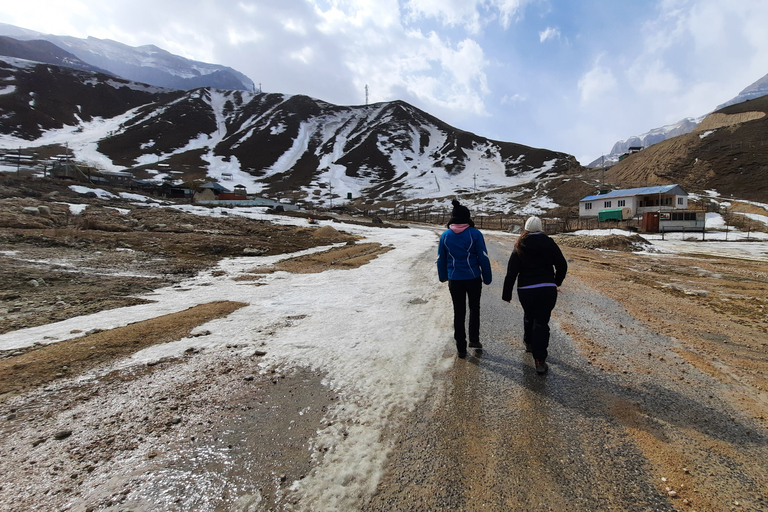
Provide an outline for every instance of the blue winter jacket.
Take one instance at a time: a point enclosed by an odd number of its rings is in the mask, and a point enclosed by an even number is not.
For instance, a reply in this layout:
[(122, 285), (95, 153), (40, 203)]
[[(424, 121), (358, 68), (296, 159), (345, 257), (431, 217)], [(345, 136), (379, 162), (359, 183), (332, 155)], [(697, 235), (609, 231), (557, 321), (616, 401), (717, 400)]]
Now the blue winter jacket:
[(492, 276), (490, 262), (482, 233), (474, 227), (469, 227), (458, 233), (449, 228), (441, 235), (438, 250), (437, 268), (440, 282), (448, 280), (465, 280), (481, 277), (486, 285), (492, 283)]

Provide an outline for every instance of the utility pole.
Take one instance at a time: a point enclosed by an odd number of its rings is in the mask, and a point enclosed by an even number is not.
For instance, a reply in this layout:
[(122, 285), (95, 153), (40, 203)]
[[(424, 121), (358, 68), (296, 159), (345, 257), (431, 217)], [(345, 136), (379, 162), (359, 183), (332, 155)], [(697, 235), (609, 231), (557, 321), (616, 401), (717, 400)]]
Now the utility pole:
[(434, 174), (434, 171), (430, 171), (430, 173), (432, 173), (435, 179), (436, 184), (437, 186), (438, 192), (440, 191), (440, 187), (438, 179), (436, 174)]

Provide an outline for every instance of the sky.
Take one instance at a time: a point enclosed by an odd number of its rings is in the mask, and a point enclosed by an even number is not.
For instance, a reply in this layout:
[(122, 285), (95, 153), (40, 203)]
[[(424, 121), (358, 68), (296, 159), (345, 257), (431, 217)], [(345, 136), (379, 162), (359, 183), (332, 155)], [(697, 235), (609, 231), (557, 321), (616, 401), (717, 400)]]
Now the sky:
[(112, 39), (133, 46), (152, 44), (191, 59), (229, 66), (243, 72), (266, 92), (308, 95), (337, 105), (357, 105), (369, 102), (404, 100), (457, 127), (489, 138), (570, 153), (584, 165), (609, 152), (615, 142), (688, 117), (704, 116), (768, 73), (768, 3), (764, 0), (577, 0), (212, 0), (109, 0), (29, 0), (0, 4), (0, 22), (51, 34)]

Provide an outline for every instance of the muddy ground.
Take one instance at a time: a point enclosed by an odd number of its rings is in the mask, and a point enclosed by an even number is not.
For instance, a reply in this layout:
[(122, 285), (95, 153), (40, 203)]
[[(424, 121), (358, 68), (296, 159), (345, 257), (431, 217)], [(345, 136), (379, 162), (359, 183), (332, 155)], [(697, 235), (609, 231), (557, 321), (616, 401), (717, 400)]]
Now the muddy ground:
[[(0, 508), (7, 510), (52, 509), (93, 510), (148, 509), (150, 503), (165, 509), (185, 510), (186, 485), (204, 486), (212, 510), (228, 502), (231, 510), (258, 510), (290, 505), (294, 498), (287, 485), (308, 473), (313, 462), (309, 445), (335, 395), (322, 385), (323, 375), (303, 369), (265, 368), (261, 363), (262, 351), (234, 346), (201, 359), (199, 350), (139, 367), (121, 367), (119, 360), (145, 347), (189, 336), (197, 326), (238, 309), (239, 303), (219, 302), (109, 331), (88, 333), (74, 340), (0, 352)], [(286, 227), (231, 216), (216, 218), (193, 216), (161, 206), (79, 195), (55, 182), (44, 181), (34, 184), (6, 179), (0, 182), (0, 334), (140, 302), (135, 295), (178, 282), (228, 256), (287, 253), (331, 243), (347, 243), (331, 252), (282, 262), (281, 270), (304, 272), (362, 265), (382, 251), (381, 247), (361, 243), (334, 228)], [(645, 255), (626, 252), (643, 241), (621, 237), (602, 240), (558, 238), (570, 261), (570, 275), (622, 304), (630, 314), (657, 332), (679, 339), (685, 348), (679, 355), (688, 363), (733, 386), (733, 400), (744, 412), (764, 423), (768, 403), (768, 276), (763, 262), (697, 256)], [(607, 372), (626, 372), (582, 330), (560, 318), (561, 325), (577, 341), (585, 359)], [(137, 473), (113, 488), (110, 477), (116, 459), (133, 456), (139, 465), (156, 464), (156, 471)], [(159, 495), (138, 494), (135, 489), (151, 489), (151, 477), (173, 482), (172, 491)], [(76, 216), (66, 203), (89, 205)], [(202, 471), (220, 479), (198, 479)]]

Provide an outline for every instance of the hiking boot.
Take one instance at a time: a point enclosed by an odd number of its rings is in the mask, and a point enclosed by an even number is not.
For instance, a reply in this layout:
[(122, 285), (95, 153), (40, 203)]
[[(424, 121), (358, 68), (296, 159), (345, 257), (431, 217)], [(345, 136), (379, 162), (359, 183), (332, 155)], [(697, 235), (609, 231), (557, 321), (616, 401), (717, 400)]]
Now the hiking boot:
[(465, 359), (467, 356), (467, 352), (465, 351), (461, 352), (459, 352), (457, 353), (457, 357), (461, 359)]
[(535, 369), (538, 374), (546, 374), (548, 371), (548, 366), (546, 362), (545, 361), (535, 360)]
[(530, 344), (529, 343), (525, 343), (525, 352), (528, 353), (532, 353), (532, 349)]
[(483, 347), (482, 344), (478, 341), (470, 341), (468, 345), (469, 348), (480, 349), (484, 348)]

